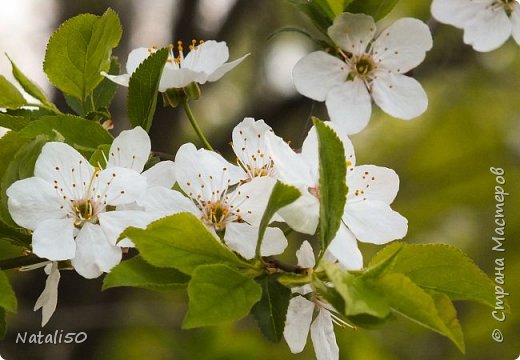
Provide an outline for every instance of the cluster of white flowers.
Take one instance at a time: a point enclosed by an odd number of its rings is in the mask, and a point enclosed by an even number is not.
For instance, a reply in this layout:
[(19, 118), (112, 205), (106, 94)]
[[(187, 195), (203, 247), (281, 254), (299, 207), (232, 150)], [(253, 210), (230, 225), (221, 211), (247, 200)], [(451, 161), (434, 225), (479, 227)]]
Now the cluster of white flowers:
[[(232, 145), (237, 163), (231, 163), (216, 152), (197, 148), (189, 142), (178, 149), (174, 161), (162, 161), (143, 172), (151, 151), (150, 139), (144, 130), (138, 127), (121, 133), (112, 143), (105, 165), (91, 165), (83, 155), (65, 143), (51, 142), (46, 144), (36, 162), (34, 176), (14, 183), (7, 191), (9, 211), (17, 224), (32, 231), (32, 252), (45, 260), (48, 277), (45, 288), (34, 309), (43, 308), (43, 325), (49, 320), (56, 307), (60, 275), (58, 262), (68, 260), (74, 269), (85, 278), (95, 278), (109, 271), (121, 261), (123, 248), (134, 246), (129, 239), (117, 240), (127, 226), (143, 227), (159, 218), (181, 212), (194, 213), (215, 237), (245, 259), (255, 258), (260, 223), (276, 180), (300, 189), (301, 197), (278, 212), (272, 221), (285, 222), (290, 228), (303, 234), (314, 235), (319, 224), (320, 202), (318, 137), (315, 127), (310, 130), (300, 151), (295, 151), (262, 120), (246, 118), (233, 129)], [(342, 141), (347, 172), (348, 192), (341, 225), (324, 258), (348, 270), (360, 270), (364, 262), (356, 241), (381, 244), (405, 237), (408, 228), (406, 219), (390, 207), (399, 189), (399, 178), (392, 169), (370, 165), (357, 165), (352, 143), (347, 136), (364, 128), (370, 118), (372, 98), (386, 113), (405, 119), (416, 117), (426, 110), (427, 96), (418, 82), (405, 74), (420, 63), (432, 44), (430, 32), (422, 22), (408, 18), (399, 20), (388, 28), (377, 32), (374, 20), (366, 15), (345, 13), (338, 17), (328, 32), (337, 45), (337, 57), (321, 51), (312, 53), (301, 60), (294, 69), (294, 79), (297, 89), (307, 97), (326, 102), (332, 122), (325, 122)], [(293, 289), (294, 297), (290, 300), (284, 336), (293, 353), (303, 351), (309, 329), (318, 360), (339, 358), (333, 327), (333, 323), (344, 325), (333, 308), (310, 286)], [(228, 64), (227, 45), (213, 41), (193, 45), (185, 58), (181, 47), (177, 57), (171, 52), (160, 82), (159, 91), (186, 86), (193, 82), (215, 81), (241, 62), (245, 56)], [(266, 230), (260, 251), (261, 257), (282, 254), (289, 244), (282, 230), (272, 224)], [(134, 50), (130, 53), (127, 65), (128, 74), (104, 76), (127, 87), (130, 75), (147, 56), (154, 52), (155, 48)], [(312, 269), (317, 266), (310, 243), (305, 241), (297, 253), (300, 267)]]
[[(85, 278), (95, 278), (108, 271), (120, 262), (122, 257), (122, 246), (132, 246), (127, 240), (116, 244), (119, 234), (129, 226), (145, 226), (155, 218), (140, 207), (140, 202), (157, 187), (172, 187), (175, 182), (173, 163), (169, 161), (162, 162), (143, 172), (144, 166), (149, 157), (151, 145), (148, 134), (140, 127), (122, 133), (113, 141), (104, 170), (99, 166), (92, 166), (84, 156), (67, 144), (58, 142), (50, 142), (45, 144), (36, 162), (33, 177), (17, 181), (7, 189), (8, 207), (13, 220), (19, 225), (32, 231), (32, 250), (37, 256), (53, 261), (69, 260), (76, 271)], [(50, 275), (44, 293), (37, 303), (36, 308), (43, 307), (45, 315), (49, 308), (55, 308), (59, 276), (55, 275), (58, 270), (57, 266), (53, 265), (46, 269)], [(44, 316), (44, 323), (51, 316)]]
[[(254, 258), (260, 222), (275, 181), (279, 180), (297, 187), (303, 194), (301, 198), (281, 211), (275, 220), (284, 221), (294, 229), (303, 233), (314, 234), (319, 220), (319, 168), (316, 130), (311, 129), (300, 153), (295, 152), (262, 121), (246, 118), (232, 130), (233, 146), (239, 165), (230, 163), (217, 153), (196, 147), (189, 143), (180, 147), (173, 162), (165, 160), (142, 172), (150, 152), (150, 142), (147, 134), (139, 127), (121, 133), (112, 144), (105, 168), (91, 166), (84, 157), (67, 144), (52, 142), (45, 145), (36, 163), (34, 177), (15, 182), (7, 191), (9, 209), (14, 220), (20, 225), (33, 231), (33, 253), (49, 260), (46, 270), (49, 275), (45, 289), (34, 308), (43, 308), (43, 323), (47, 322), (56, 307), (59, 276), (57, 261), (69, 260), (76, 271), (85, 278), (95, 278), (121, 262), (122, 247), (133, 246), (127, 239), (116, 243), (121, 232), (128, 226), (144, 227), (151, 221), (174, 213), (189, 212), (197, 216), (216, 237), (246, 259)], [(406, 219), (389, 208), (398, 188), (398, 177), (392, 170), (373, 166), (356, 166), (352, 143), (344, 136), (345, 160), (348, 164), (347, 182), (350, 186), (341, 229), (328, 250), (346, 269), (362, 269), (363, 261), (355, 239), (380, 244), (405, 236), (407, 229)], [(287, 240), (279, 227), (268, 227), (261, 248), (261, 256), (281, 254), (287, 246)], [(321, 300), (315, 301), (321, 312), (312, 332), (324, 332), (319, 338), (332, 344), (327, 336), (335, 336), (328, 323), (330, 306)], [(296, 305), (291, 306), (286, 337), (290, 343), (293, 315), (303, 316)], [(313, 253), (308, 243), (300, 252)], [(315, 265), (302, 260), (300, 266), (311, 267)], [(171, 190), (175, 182), (182, 191)]]

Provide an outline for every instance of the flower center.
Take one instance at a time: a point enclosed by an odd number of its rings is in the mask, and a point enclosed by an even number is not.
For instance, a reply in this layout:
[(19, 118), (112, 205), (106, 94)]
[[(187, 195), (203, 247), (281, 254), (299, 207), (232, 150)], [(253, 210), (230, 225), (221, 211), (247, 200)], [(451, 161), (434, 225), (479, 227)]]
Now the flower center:
[[(169, 53), (168, 57), (167, 62), (172, 63), (181, 64), (184, 57), (184, 47), (183, 42), (179, 40), (176, 47), (177, 53), (176, 56), (174, 51), (175, 47), (173, 44), (169, 44)], [(194, 51), (199, 49), (199, 46), (205, 42), (202, 40), (198, 41), (193, 39), (188, 47), (189, 51)], [(149, 52), (153, 51), (154, 53), (156, 48), (151, 48), (153, 49), (149, 49)]]
[(496, 0), (490, 5), (493, 10), (504, 9), (507, 15), (510, 16), (518, 4), (517, 0)]
[(366, 54), (356, 57), (355, 55), (352, 60), (352, 71), (349, 75), (349, 79), (352, 79), (357, 76), (365, 80), (370, 80), (374, 71), (376, 67), (375, 63), (370, 55)]
[(73, 200), (71, 204), (74, 219), (75, 217), (74, 224), (77, 227), (82, 227), (87, 221), (94, 224), (98, 222), (98, 218), (99, 210), (98, 205), (91, 199)]
[[(273, 175), (274, 171), (274, 162), (271, 160), (270, 160), (262, 165), (255, 163), (252, 165), (253, 164), (249, 164), (245, 165), (246, 167), (249, 178), (252, 179), (256, 177), (270, 176)], [(256, 158), (252, 160), (256, 161)]]
[(202, 214), (201, 220), (206, 224), (214, 227), (218, 231), (224, 230), (227, 224), (233, 221), (233, 213), (230, 208), (228, 204), (221, 200), (213, 201), (210, 200), (203, 203)]

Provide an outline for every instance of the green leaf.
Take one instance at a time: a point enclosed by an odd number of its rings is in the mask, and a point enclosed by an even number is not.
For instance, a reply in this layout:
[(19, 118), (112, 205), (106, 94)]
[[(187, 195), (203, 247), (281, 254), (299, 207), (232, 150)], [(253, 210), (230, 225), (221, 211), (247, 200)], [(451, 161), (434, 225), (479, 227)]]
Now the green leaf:
[(49, 107), (56, 109), (54, 104), (48, 99), (42, 89), (38, 85), (33, 82), (19, 69), (11, 58), (6, 54), (6, 55), (10, 62), (12, 66), (12, 71), (13, 75), (18, 82), (27, 93), (32, 96), (38, 100), (43, 104)]
[(18, 117), (23, 117), (26, 121), (30, 121), (38, 119), (43, 116), (55, 115), (56, 114), (46, 109), (41, 108), (37, 109), (27, 109), (19, 108), (21, 109), (10, 110), (6, 110), (5, 114)]
[(3, 176), (7, 169), (11, 160), (12, 160), (18, 149), (29, 141), (22, 137), (15, 131), (10, 131), (0, 138), (0, 178)]
[[(450, 302), (448, 298), (436, 297), (436, 302), (433, 297), (414, 283), (406, 275), (394, 273), (395, 274), (387, 274), (377, 281), (376, 285), (381, 291), (393, 310), (423, 326), (441, 334), (451, 339), (459, 348), (461, 347), (460, 336), (457, 326), (453, 321), (455, 315), (453, 307), (448, 305), (446, 301)], [(441, 315), (439, 311), (445, 312)]]
[(392, 266), (397, 255), (399, 254), (403, 247), (404, 243), (399, 242), (395, 242), (388, 246), (384, 256), (380, 258), (378, 262), (370, 263), (371, 265), (365, 270), (361, 276), (365, 279), (375, 278), (379, 277), (387, 271)]
[(4, 76), (0, 75), (0, 108), (16, 109), (26, 104), (25, 100), (21, 93), (17, 90), (15, 86), (10, 83)]
[(189, 305), (188, 311), (183, 322), (183, 328), (191, 328), (215, 325), (222, 323), (241, 319), (249, 313), (254, 304), (258, 302), (261, 297), (262, 293), (261, 287), (253, 280), (224, 264), (201, 265), (193, 271), (191, 280), (188, 285)]
[(458, 249), (449, 245), (441, 244), (430, 244), (418, 245), (395, 242), (381, 250), (371, 261), (369, 266), (382, 262), (398, 247), (402, 248), (390, 267), (386, 271), (390, 273), (400, 273), (405, 275), (422, 288), (444, 293), (454, 300), (465, 300), (478, 302), (492, 307), (496, 304), (494, 282), (476, 266), (474, 262)]
[(109, 70), (112, 49), (117, 46), (122, 34), (122, 28), (117, 14), (113, 10), (109, 9), (101, 16), (89, 14), (83, 14), (72, 18), (63, 23), (52, 35), (47, 46), (44, 65), (44, 70), (51, 82), (66, 94), (73, 96), (83, 102), (103, 79), (99, 72)]
[(14, 245), (20, 246), (27, 247), (31, 244), (32, 238), (27, 231), (25, 231), (22, 229), (18, 229), (10, 227), (6, 224), (4, 224), (2, 219), (0, 222), (0, 240), (8, 241), (10, 243)]
[(287, 311), (291, 295), (291, 290), (281, 284), (272, 276), (267, 276), (258, 280), (262, 288), (262, 296), (259, 302), (254, 305), (252, 312), (264, 336), (270, 340), (275, 342), (279, 342), (283, 335)]
[[(104, 78), (98, 86), (94, 90), (92, 94), (88, 96), (85, 102), (85, 108), (83, 110), (81, 101), (74, 97), (65, 94), (65, 99), (70, 108), (79, 115), (84, 116), (88, 115), (88, 114), (99, 110), (108, 108), (117, 90), (117, 84), (106, 78)], [(120, 70), (120, 66), (116, 57), (112, 57), (110, 68), (107, 74), (119, 74)]]
[(256, 256), (259, 257), (262, 242), (266, 229), (275, 213), (284, 207), (290, 204), (296, 200), (301, 196), (301, 192), (296, 188), (292, 186), (284, 184), (279, 181), (277, 181), (270, 196), (267, 206), (260, 222), (258, 238), (256, 250)]
[[(363, 314), (369, 315), (380, 318), (385, 318), (389, 315), (390, 309), (388, 304), (384, 300), (380, 291), (372, 286), (362, 278), (351, 274), (334, 264), (322, 264), (329, 279), (335, 286), (337, 291), (344, 300), (345, 304), (343, 313), (347, 316), (353, 316)], [(336, 309), (340, 311), (343, 309)]]
[(320, 3), (324, 4), (320, 6), (324, 7), (326, 6), (330, 9), (332, 16), (332, 21), (338, 15), (342, 13), (344, 8), (344, 0), (314, 0), (318, 3)]
[(463, 354), (465, 351), (464, 335), (459, 321), (457, 317), (457, 312), (452, 302), (448, 296), (444, 294), (435, 292), (430, 292), (436, 307), (439, 316), (449, 331), (450, 335), (448, 336), (456, 345)]
[(2, 127), (17, 131), (23, 129), (29, 122), (29, 120), (27, 120), (22, 116), (16, 116), (10, 115), (0, 112), (0, 127)]
[(37, 120), (32, 121), (27, 127), (20, 131), (20, 135), (31, 138), (41, 134), (48, 136), (49, 139), (61, 140), (74, 147), (81, 152), (94, 152), (99, 145), (112, 143), (113, 137), (99, 123), (91, 121), (72, 115), (56, 115), (54, 116), (44, 116)]
[(129, 260), (124, 261), (111, 270), (104, 279), (103, 284), (103, 290), (111, 288), (125, 286), (142, 288), (150, 290), (165, 290), (182, 288), (186, 286), (190, 278), (186, 275), (174, 269), (168, 268), (158, 268), (151, 265), (144, 260), (139, 255)]
[(327, 36), (327, 31), (328, 27), (332, 24), (333, 14), (331, 10), (324, 9), (313, 1), (303, 0), (289, 0), (296, 8), (309, 17), (309, 18), (317, 29), (322, 33)]
[(147, 131), (150, 129), (157, 104), (157, 99), (159, 84), (161, 78), (162, 72), (168, 57), (168, 48), (162, 48), (143, 61), (132, 75), (129, 82), (128, 99), (128, 112), (129, 120), (133, 127), (140, 126)]
[(6, 314), (4, 309), (2, 308), (0, 308), (0, 340), (2, 340), (5, 338), (7, 331), (7, 326), (5, 316)]
[(208, 264), (227, 264), (234, 267), (244, 265), (242, 261), (216, 238), (197, 217), (189, 213), (180, 213), (161, 219), (150, 224), (146, 229), (128, 228), (120, 237), (128, 237), (133, 241), (143, 258), (152, 265), (159, 267), (173, 268), (190, 275), (198, 266)]
[[(10, 131), (1, 138), (0, 139), (0, 220), (8, 227), (15, 228), (17, 225), (12, 220), (7, 209), (7, 198), (5, 191), (11, 182), (5, 181), (6, 187), (2, 186), (5, 178), (11, 178), (13, 171), (9, 168), (12, 167), (11, 163), (16, 155), (25, 144), (29, 142), (29, 140), (22, 137), (15, 131)], [(16, 171), (14, 175), (18, 175)]]
[(14, 292), (12, 289), (6, 274), (2, 271), (0, 271), (0, 307), (12, 313), (16, 313), (17, 309), (17, 300)]
[(341, 223), (341, 218), (343, 214), (348, 190), (346, 183), (346, 166), (344, 148), (342, 142), (333, 130), (324, 123), (316, 118), (312, 119), (317, 132), (319, 149), (319, 173), (320, 177), (319, 181), (320, 203), (320, 232), (319, 232), (322, 255), (330, 243), (334, 238)]
[(345, 9), (346, 12), (357, 13), (363, 13), (369, 15), (373, 17), (376, 22), (386, 16), (395, 6), (399, 0), (353, 0)]
[(6, 191), (12, 183), (18, 180), (33, 176), (35, 163), (40, 153), (42, 148), (46, 141), (45, 137), (39, 136), (37, 138), (25, 144), (21, 145), (14, 155), (9, 161), (8, 166), (1, 177), (0, 186), (0, 217), (4, 223), (12, 227), (18, 227), (11, 218), (8, 208)]

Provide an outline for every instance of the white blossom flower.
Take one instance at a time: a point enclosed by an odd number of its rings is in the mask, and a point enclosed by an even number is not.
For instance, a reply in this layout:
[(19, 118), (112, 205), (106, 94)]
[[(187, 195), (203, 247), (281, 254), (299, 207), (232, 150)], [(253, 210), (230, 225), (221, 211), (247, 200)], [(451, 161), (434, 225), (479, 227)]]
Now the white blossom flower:
[[(353, 270), (362, 268), (363, 262), (362, 255), (357, 246), (356, 238), (360, 241), (378, 244), (382, 244), (405, 236), (407, 231), (407, 219), (391, 209), (390, 205), (397, 194), (399, 183), (398, 175), (391, 169), (371, 165), (355, 166), (355, 155), (351, 141), (345, 136), (340, 136), (344, 146), (347, 169), (346, 182), (348, 186), (348, 192), (342, 222), (334, 240), (329, 245), (328, 249), (339, 262), (348, 269)], [(286, 142), (275, 136), (269, 136), (270, 153), (276, 165), (280, 180), (297, 187), (302, 191), (302, 195), (298, 200), (282, 209), (279, 213), (291, 228), (304, 233), (311, 234), (315, 233), (319, 220), (320, 195), (319, 184), (319, 162), (317, 133), (313, 126), (303, 144), (301, 153), (295, 153)], [(336, 124), (328, 123), (339, 135)]]
[(45, 285), (45, 287), (39, 298), (38, 298), (34, 307), (34, 312), (42, 308), (42, 320), (41, 325), (42, 327), (46, 325), (52, 316), (55, 311), (57, 306), (58, 296), (58, 287), (60, 279), (60, 274), (58, 266), (58, 262), (49, 262), (45, 267), (45, 272), (48, 276)]
[(433, 0), (431, 10), (433, 17), (440, 22), (452, 25), (458, 28), (464, 29), (463, 42), (472, 46), (475, 51), (486, 52), (494, 50), (501, 46), (512, 36), (516, 43), (520, 45), (520, 3), (516, 0)]
[[(193, 42), (189, 46), (189, 52), (185, 57), (182, 42), (178, 43), (177, 49), (178, 55), (174, 55), (174, 46), (170, 44), (170, 54), (163, 71), (159, 86), (159, 91), (164, 92), (170, 88), (182, 88), (193, 82), (201, 84), (217, 81), (223, 76), (243, 61), (250, 54), (247, 54), (231, 62), (227, 62), (229, 55), (229, 51), (225, 42), (218, 42), (212, 40), (198, 43)], [(146, 58), (157, 50), (156, 48), (137, 48), (130, 52), (126, 65), (127, 74), (118, 75), (112, 75), (102, 72), (102, 75), (119, 84), (124, 86), (128, 86), (131, 75)]]
[(296, 65), (293, 71), (293, 77), (296, 88), (302, 95), (318, 101), (325, 101), (331, 120), (338, 125), (348, 134), (358, 133), (367, 125), (371, 115), (371, 98), (385, 112), (394, 117), (407, 120), (417, 117), (426, 110), (428, 101), (425, 91), (415, 79), (404, 75), (423, 61), (426, 53), (432, 46), (432, 38), (428, 27), (420, 21), (412, 18), (401, 18), (376, 36), (376, 25), (372, 17), (362, 14), (343, 13), (336, 18), (328, 31), (329, 36), (337, 45), (341, 59), (322, 51), (316, 51), (302, 58)]
[[(142, 174), (147, 179), (147, 188), (134, 203), (121, 205), (117, 207), (118, 212), (111, 212), (106, 214), (101, 220), (105, 231), (110, 238), (118, 238), (125, 228), (131, 226), (144, 228), (151, 222), (158, 219), (161, 215), (148, 212), (140, 204), (150, 196), (148, 192), (153, 192), (155, 187), (162, 187), (166, 189), (171, 189), (176, 182), (174, 162), (170, 161), (161, 161), (143, 172), (145, 165), (148, 160), (151, 149), (151, 142), (149, 136), (143, 128), (139, 127), (135, 127), (134, 129), (122, 131), (114, 140), (110, 148), (107, 163), (107, 168), (112, 168), (117, 167), (130, 169)], [(129, 239), (125, 238), (116, 244), (121, 247), (134, 247), (134, 245)]]
[[(283, 334), (286, 341), (292, 353), (300, 353), (304, 348), (306, 344), (308, 335), (310, 330), (312, 340), (317, 360), (334, 360), (339, 358), (339, 349), (337, 344), (333, 326), (334, 322), (342, 327), (349, 326), (336, 315), (337, 311), (329, 304), (323, 300), (315, 293), (314, 293), (310, 285), (295, 290), (301, 295), (294, 296), (290, 301), (287, 313), (285, 326)], [(313, 268), (315, 264), (315, 259), (311, 245), (305, 240), (297, 252), (298, 265), (303, 268)]]
[(276, 178), (276, 170), (266, 142), (266, 139), (269, 134), (273, 134), (273, 130), (262, 120), (256, 120), (252, 118), (246, 118), (233, 129), (232, 136), (232, 147), (237, 157), (238, 166), (244, 171), (243, 181), (248, 181), (257, 177), (268, 176)]
[[(32, 251), (38, 256), (53, 261), (70, 260), (76, 271), (86, 278), (94, 278), (109, 270), (121, 261), (121, 249), (115, 245), (117, 238), (108, 234), (113, 234), (110, 228), (111, 222), (106, 220), (118, 212), (116, 206), (134, 203), (146, 189), (146, 179), (134, 170), (117, 167), (101, 170), (90, 165), (84, 157), (69, 145), (57, 142), (51, 142), (44, 145), (35, 165), (34, 177), (16, 181), (7, 190), (9, 212), (17, 224), (32, 231)], [(139, 224), (139, 217), (135, 214), (135, 222)]]
[[(217, 153), (203, 149), (196, 149), (192, 143), (182, 145), (176, 155), (175, 161), (177, 181), (178, 185), (188, 197), (184, 196), (179, 192), (162, 188), (155, 188), (153, 192), (143, 204), (148, 212), (162, 212), (163, 216), (170, 214), (182, 212), (189, 212), (201, 219), (211, 232), (215, 234), (224, 232), (224, 242), (232, 249), (247, 259), (254, 258), (260, 222), (266, 207), (274, 182), (272, 178), (266, 177), (256, 178), (246, 183), (241, 183), (243, 176), (243, 170), (227, 161)], [(263, 257), (282, 253), (287, 245), (287, 241), (280, 228), (268, 227), (260, 250)]]

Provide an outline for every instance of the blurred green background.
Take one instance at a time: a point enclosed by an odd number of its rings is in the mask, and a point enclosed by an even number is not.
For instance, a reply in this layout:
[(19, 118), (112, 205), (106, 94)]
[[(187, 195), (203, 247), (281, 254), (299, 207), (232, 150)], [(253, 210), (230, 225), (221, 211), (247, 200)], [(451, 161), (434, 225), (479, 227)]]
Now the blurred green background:
[[(428, 22), (434, 32), (434, 48), (413, 75), (424, 85), (431, 103), (425, 115), (411, 121), (394, 120), (376, 109), (367, 130), (352, 137), (359, 164), (374, 164), (395, 169), (401, 178), (400, 192), (392, 207), (409, 219), (408, 243), (444, 242), (459, 247), (490, 275), (494, 275), (495, 257), (505, 257), (505, 286), (513, 311), (502, 324), (492, 318), (490, 309), (478, 304), (456, 303), (465, 336), (467, 351), (464, 356), (446, 339), (399, 317), (376, 330), (336, 329), (342, 360), (456, 359), (479, 360), (497, 359), (514, 360), (520, 353), (520, 243), (520, 100), (520, 48), (511, 40), (498, 50), (485, 54), (476, 53), (462, 42), (462, 31), (431, 21), (429, 11), (430, 2), (402, 0), (384, 21), (389, 22), (404, 16), (413, 16)], [(83, 12), (101, 13), (108, 7), (115, 8), (124, 24), (123, 40), (115, 52), (123, 64), (129, 51), (136, 46), (165, 45), (176, 40), (213, 39), (228, 41), (232, 59), (250, 51), (251, 57), (216, 84), (203, 85), (203, 98), (191, 105), (211, 142), (231, 160), (231, 129), (246, 116), (265, 119), (278, 134), (299, 147), (309, 128), (311, 113), (326, 118), (324, 106), (296, 94), (291, 83), (291, 68), (295, 61), (314, 48), (306, 37), (293, 33), (284, 33), (270, 40), (268, 34), (285, 25), (311, 28), (310, 23), (285, 0), (158, 0), (70, 1), (4, 0), (2, 4), (8, 17), (0, 28), (0, 51), (9, 53), (23, 70), (52, 93), (41, 72), (45, 43), (48, 36), (63, 20)], [(314, 359), (314, 353), (310, 342), (302, 354), (292, 355), (284, 342), (273, 344), (262, 338), (252, 317), (228, 326), (198, 330), (182, 331), (180, 326), (186, 307), (184, 293), (153, 293), (135, 289), (113, 289), (101, 293), (101, 280), (87, 280), (72, 272), (62, 273), (58, 309), (43, 333), (86, 331), (89, 340), (79, 345), (24, 345), (14, 343), (18, 332), (38, 332), (41, 313), (33, 313), (31, 308), (45, 285), (43, 270), (29, 273), (11, 273), (14, 287), (19, 297), (19, 315), (9, 317), (9, 335), (0, 345), (0, 354), (8, 360), (43, 359), (94, 359), (98, 360), (141, 359), (203, 360), (230, 359)], [(184, 142), (192, 141), (199, 145), (183, 113), (169, 108), (159, 108), (151, 131), (153, 150), (172, 153)], [(488, 171), (491, 166), (505, 169), (506, 189), (511, 195), (506, 200), (505, 212), (507, 223), (504, 253), (493, 252), (495, 201), (494, 197), (495, 177)], [(126, 89), (121, 88), (112, 109), (117, 132), (127, 127), (125, 104)], [(491, 332), (496, 328), (504, 332), (503, 344), (492, 341)], [(305, 238), (296, 235), (291, 238), (290, 254)], [(363, 245), (366, 262), (379, 248)], [(68, 109), (61, 95), (54, 96), (61, 109)], [(3, 75), (10, 73), (10, 68), (1, 60), (0, 69)], [(9, 249), (0, 248), (1, 257), (9, 256)], [(294, 261), (294, 255), (288, 255), (288, 261)]]

